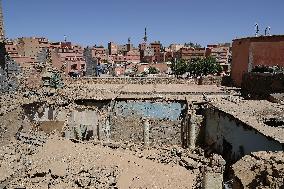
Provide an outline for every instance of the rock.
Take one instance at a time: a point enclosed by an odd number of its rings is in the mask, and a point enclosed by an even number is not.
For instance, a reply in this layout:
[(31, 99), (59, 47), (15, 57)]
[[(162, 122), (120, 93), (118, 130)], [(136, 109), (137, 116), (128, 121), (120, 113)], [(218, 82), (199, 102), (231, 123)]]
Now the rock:
[(199, 166), (198, 162), (197, 162), (194, 160), (190, 158), (186, 157), (182, 157), (180, 161), (180, 165), (186, 167), (188, 169), (197, 169)]

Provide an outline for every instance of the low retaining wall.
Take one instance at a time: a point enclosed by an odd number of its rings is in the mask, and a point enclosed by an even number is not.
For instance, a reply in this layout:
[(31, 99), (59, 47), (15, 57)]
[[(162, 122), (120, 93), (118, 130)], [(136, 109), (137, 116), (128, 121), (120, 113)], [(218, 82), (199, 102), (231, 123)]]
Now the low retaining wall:
[(137, 77), (122, 78), (116, 77), (104, 77), (106, 78), (100, 77), (82, 77), (84, 78), (75, 79), (71, 80), (73, 79), (67, 80), (71, 83), (75, 83), (77, 82), (81, 84), (195, 84), (195, 80), (193, 79), (180, 79), (167, 77), (159, 78)]
[(148, 77), (130, 77), (126, 78), (126, 77), (122, 78), (116, 77), (104, 77), (106, 78), (100, 77), (84, 77), (76, 79), (69, 79), (68, 78), (67, 83), (91, 84), (189, 84), (210, 85), (221, 85), (222, 79), (222, 77), (218, 76), (210, 76), (206, 77), (203, 77), (199, 79), (187, 79), (171, 77), (158, 77), (154, 78)]
[(215, 85), (220, 86), (222, 83), (222, 77), (220, 76), (209, 76), (205, 77), (202, 77), (197, 80), (197, 83), (200, 85)]

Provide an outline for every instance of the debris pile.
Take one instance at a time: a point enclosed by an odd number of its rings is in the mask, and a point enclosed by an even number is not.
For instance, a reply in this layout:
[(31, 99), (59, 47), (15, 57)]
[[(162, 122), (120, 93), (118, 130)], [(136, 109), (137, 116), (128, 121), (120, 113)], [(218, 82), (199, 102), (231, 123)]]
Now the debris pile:
[(119, 148), (113, 149), (92, 143), (74, 143), (68, 140), (52, 136), (47, 141), (42, 147), (36, 147), (33, 145), (23, 144), (20, 140), (0, 149), (0, 183), (2, 188), (58, 188), (62, 189), (67, 188), (192, 188), (197, 174), (189, 171), (178, 165), (171, 165), (154, 162), (146, 158), (134, 156), (131, 151)]
[(273, 189), (284, 188), (284, 152), (256, 152), (244, 157), (232, 166), (233, 171), (234, 175), (234, 188), (238, 189), (239, 188), (254, 188)]

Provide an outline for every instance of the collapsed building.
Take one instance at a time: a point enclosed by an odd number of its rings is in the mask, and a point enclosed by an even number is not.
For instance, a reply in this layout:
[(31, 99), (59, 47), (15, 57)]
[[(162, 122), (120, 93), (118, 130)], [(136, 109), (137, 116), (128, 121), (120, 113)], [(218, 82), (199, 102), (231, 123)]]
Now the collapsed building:
[[(239, 160), (254, 152), (263, 151), (276, 151), (283, 155), (283, 105), (266, 101), (244, 100), (232, 89), (213, 85), (197, 85), (186, 81), (182, 85), (182, 80), (162, 79), (131, 78), (118, 81), (114, 79), (82, 78), (70, 83), (66, 82), (64, 87), (57, 89), (51, 94), (46, 92), (48, 88), (40, 88), (32, 93), (21, 92), (16, 95), (1, 97), (1, 153), (0, 182), (2, 187), (45, 188), (52, 186), (62, 188), (128, 188), (146, 187), (171, 188), (175, 186), (182, 188), (220, 188), (229, 186), (239, 188), (248, 186), (245, 182), (240, 182), (241, 178), (236, 169), (247, 171), (240, 167)], [(158, 169), (167, 171), (167, 175), (149, 169), (149, 165)], [(19, 145), (23, 152), (15, 150), (15, 145)], [(259, 183), (260, 179), (256, 177), (252, 182)], [(153, 174), (153, 179), (147, 176), (149, 171)], [(281, 186), (279, 178), (275, 186)], [(227, 181), (235, 181), (231, 185)], [(126, 170), (131, 170), (128, 174)]]
[(7, 55), (6, 57), (5, 55), (5, 62), (4, 67), (0, 67), (0, 92), (12, 92), (17, 90), (19, 83), (19, 79), (21, 71), (21, 69), (19, 65)]
[[(218, 86), (211, 78), (198, 83), (207, 85), (197, 85), (196, 81), (170, 78), (79, 78), (70, 81), (64, 77), (64, 86), (59, 70), (65, 66), (52, 69), (51, 55), (45, 48), (49, 43), (43, 39), (22, 39), (29, 43), (35, 41), (40, 45), (41, 52), (31, 50), (32, 56), (38, 59), (34, 70), (29, 70), (30, 83), (22, 81), (20, 86), (17, 81), (20, 70), (18, 65), (12, 60), (5, 56), (5, 44), (0, 42), (0, 89), (2, 93), (0, 99), (0, 189), (19, 188), (23, 189), (32, 188), (56, 188), (60, 189), (79, 188), (195, 188), (213, 189), (230, 188), (236, 189), (245, 188), (283, 188), (284, 163), (283, 159), (284, 139), (284, 115), (283, 98), (280, 93), (271, 95), (270, 102), (265, 100), (257, 101), (243, 99), (234, 89)], [(241, 72), (250, 72), (252, 67), (256, 65), (254, 60), (263, 60), (264, 51), (276, 41), (283, 40), (283, 36), (275, 37), (251, 38), (234, 41), (233, 48), (237, 49), (233, 55), (233, 70), (232, 75), (235, 82), (241, 84)], [(60, 47), (63, 61), (70, 61), (69, 70), (75, 73), (85, 70), (81, 48), (75, 47), (80, 53), (79, 60), (70, 52), (65, 52), (65, 46), (72, 50), (71, 43), (53, 44), (55, 48)], [(84, 56), (86, 60), (87, 76), (95, 76), (97, 60), (92, 59), (90, 49), (86, 49)], [(0, 41), (4, 41), (2, 10), (0, 6)], [(237, 59), (244, 60), (241, 67), (235, 63)], [(277, 55), (264, 60), (278, 59)], [(265, 44), (259, 40), (266, 40)], [(39, 47), (32, 45), (32, 49)], [(244, 54), (242, 45), (246, 50)], [(276, 45), (282, 47), (282, 43)], [(145, 43), (147, 37), (145, 32)]]

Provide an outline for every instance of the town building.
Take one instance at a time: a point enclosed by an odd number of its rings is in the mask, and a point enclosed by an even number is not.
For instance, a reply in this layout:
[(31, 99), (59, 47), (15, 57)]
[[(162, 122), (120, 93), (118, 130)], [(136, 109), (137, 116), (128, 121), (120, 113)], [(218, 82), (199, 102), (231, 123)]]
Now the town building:
[(175, 54), (175, 58), (186, 60), (190, 60), (196, 58), (204, 58), (206, 55), (206, 49), (204, 48), (198, 48), (186, 47), (182, 47), (184, 48), (180, 48)]
[(102, 46), (94, 46), (92, 49), (92, 57), (97, 59), (98, 63), (107, 63), (109, 58), (108, 57), (109, 55), (107, 53), (107, 49), (106, 49)]
[(86, 69), (86, 62), (85, 62), (83, 53), (84, 49), (81, 46), (77, 45), (72, 46), (71, 42), (61, 42), (59, 48), (56, 48), (56, 52), (57, 52), (61, 60), (63, 68), (64, 66), (65, 68), (65, 73), (69, 75), (72, 75), (81, 76), (85, 75)]
[(219, 63), (222, 67), (225, 72), (229, 71), (230, 69), (230, 64), (229, 60), (231, 55), (230, 50), (230, 46), (224, 46), (220, 44), (221, 45), (207, 45), (206, 51), (206, 55), (207, 57), (210, 56), (214, 58), (216, 58), (217, 63)]
[(277, 35), (273, 36), (268, 36), (252, 37), (237, 39), (233, 40), (232, 51), (231, 77), (233, 81), (236, 86), (241, 86), (243, 74), (250, 72), (254, 67), (258, 65), (275, 66), (279, 66), (284, 67), (284, 35)]
[(109, 55), (117, 55), (118, 53), (118, 45), (113, 42), (109, 42), (108, 45)]
[(20, 56), (18, 54), (18, 48), (14, 41), (6, 41), (5, 46), (6, 52), (12, 57)]
[(161, 45), (160, 41), (155, 41), (157, 42), (154, 42), (150, 44), (151, 48), (155, 49), (154, 50), (154, 54), (157, 55), (161, 52)]
[(136, 49), (132, 50), (125, 52), (125, 58), (127, 62), (138, 63), (140, 63), (141, 62), (140, 51)]
[(176, 52), (180, 50), (180, 49), (184, 47), (184, 45), (178, 44), (171, 44), (169, 47), (170, 51), (172, 52)]
[(18, 47), (18, 53), (20, 56), (27, 57), (36, 58), (39, 52), (41, 52), (41, 50), (45, 48), (49, 48), (50, 46), (48, 39), (41, 37), (40, 38), (34, 37), (21, 37), (23, 38), (19, 38), (18, 41), (17, 45)]

